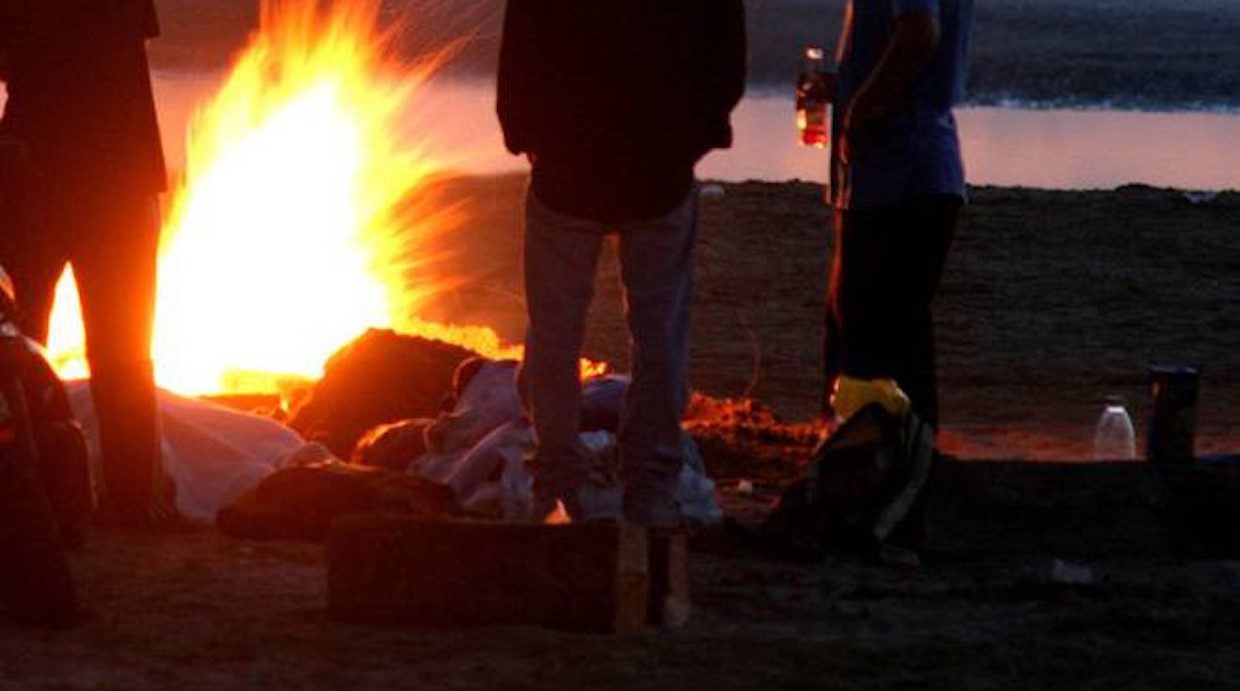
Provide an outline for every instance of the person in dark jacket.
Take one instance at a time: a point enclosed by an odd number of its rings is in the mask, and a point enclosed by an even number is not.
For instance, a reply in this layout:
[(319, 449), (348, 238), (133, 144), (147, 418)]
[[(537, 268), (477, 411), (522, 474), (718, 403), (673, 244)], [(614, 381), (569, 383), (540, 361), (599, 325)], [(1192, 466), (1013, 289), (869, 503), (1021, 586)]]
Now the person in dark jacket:
[(522, 376), (537, 438), (535, 495), (542, 508), (558, 500), (579, 520), (591, 491), (579, 442), (580, 408), (579, 356), (604, 235), (617, 231), (632, 350), (632, 375), (618, 434), (624, 483), (623, 516), (637, 524), (668, 527), (680, 523), (673, 491), (685, 453), (680, 421), (689, 395), (687, 360), (693, 250), (697, 225), (694, 166), (708, 151), (731, 145), (730, 114), (744, 92), (746, 50), (743, 6), (740, 0), (508, 0), (499, 68), (497, 109), (509, 151), (529, 157), (533, 170), (526, 206), (524, 262), (528, 325)]
[(156, 257), (159, 228), (157, 195), (165, 189), (165, 169), (144, 43), (159, 32), (152, 0), (42, 0), (35, 2), (0, 0), (0, 41), (7, 56), (8, 102), (0, 133), (25, 145), (38, 184), (24, 202), (29, 220), (26, 229), (0, 236), (0, 263), (12, 274), (27, 334), (45, 342), (56, 282), (66, 262), (73, 265), (81, 296), (93, 397), (100, 425), (107, 507), (111, 518), (130, 527), (146, 525), (151, 517), (154, 478), (159, 460), (155, 392), (150, 350), (156, 280)]

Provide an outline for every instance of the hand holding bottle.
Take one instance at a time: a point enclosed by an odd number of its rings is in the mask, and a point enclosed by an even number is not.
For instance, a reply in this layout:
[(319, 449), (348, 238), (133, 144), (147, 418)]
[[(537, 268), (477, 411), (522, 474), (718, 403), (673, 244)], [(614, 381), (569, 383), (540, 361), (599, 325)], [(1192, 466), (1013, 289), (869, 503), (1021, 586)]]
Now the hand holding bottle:
[(836, 89), (836, 76), (832, 71), (803, 74), (797, 86), (797, 99), (809, 99), (829, 104), (834, 101)]

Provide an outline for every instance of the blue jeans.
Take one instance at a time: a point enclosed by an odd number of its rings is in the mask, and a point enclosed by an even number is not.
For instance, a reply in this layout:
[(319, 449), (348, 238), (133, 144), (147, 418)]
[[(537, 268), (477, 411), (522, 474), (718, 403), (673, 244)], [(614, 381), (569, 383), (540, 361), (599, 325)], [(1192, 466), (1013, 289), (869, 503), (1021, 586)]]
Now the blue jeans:
[(567, 498), (588, 480), (579, 441), (581, 388), (578, 362), (605, 234), (618, 231), (621, 274), (632, 355), (632, 381), (625, 398), (618, 436), (623, 479), (625, 518), (640, 525), (676, 525), (680, 519), (673, 494), (684, 457), (680, 425), (690, 393), (688, 378), (688, 344), (693, 275), (693, 251), (697, 228), (697, 190), (666, 215), (613, 228), (606, 224), (572, 217), (548, 209), (531, 194), (527, 196), (524, 265), (528, 322), (523, 376), (537, 439), (535, 495)]

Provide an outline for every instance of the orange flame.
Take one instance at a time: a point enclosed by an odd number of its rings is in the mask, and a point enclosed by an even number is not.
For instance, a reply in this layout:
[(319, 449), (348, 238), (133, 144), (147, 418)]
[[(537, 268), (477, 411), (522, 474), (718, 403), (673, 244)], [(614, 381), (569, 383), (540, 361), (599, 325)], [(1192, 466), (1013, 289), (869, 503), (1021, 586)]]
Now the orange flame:
[[(445, 55), (412, 62), (400, 58), (392, 43), (393, 29), (378, 26), (380, 0), (347, 0), (324, 6), (315, 0), (263, 0), (261, 27), (236, 61), (224, 85), (188, 126), (186, 179), (176, 191), (162, 235), (153, 355), (160, 385), (184, 394), (272, 391), (280, 377), (318, 378), (329, 354), (370, 327), (392, 328), (462, 345), (492, 357), (520, 357), (520, 347), (506, 346), (490, 328), (439, 325), (418, 319), (417, 312), (437, 287), (418, 275), (419, 263), (432, 260), (420, 247), (460, 218), (430, 194), (427, 181), (444, 170), (401, 125), (416, 97)], [(81, 356), (82, 331), (71, 271), (59, 285), (48, 347), (63, 377), (81, 376), (87, 372)], [(601, 370), (598, 365), (585, 364), (587, 373)]]

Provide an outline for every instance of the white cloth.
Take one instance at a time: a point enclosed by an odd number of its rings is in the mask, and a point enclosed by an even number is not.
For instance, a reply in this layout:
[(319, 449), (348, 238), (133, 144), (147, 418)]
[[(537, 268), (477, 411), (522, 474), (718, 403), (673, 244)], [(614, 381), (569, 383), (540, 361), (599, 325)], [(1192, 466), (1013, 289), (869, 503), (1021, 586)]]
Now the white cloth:
[[(319, 445), (309, 445), (294, 431), (271, 419), (241, 412), (199, 399), (183, 397), (160, 389), (157, 396), (161, 425), (161, 444), (163, 468), (175, 485), (175, 507), (185, 519), (212, 524), (218, 511), (258, 484), (267, 475), (291, 463), (328, 458), (331, 454)], [(101, 459), (98, 422), (87, 381), (73, 381), (66, 384), (73, 411), (86, 432), (93, 478), (99, 478)]]
[[(533, 517), (533, 480), (527, 464), (535, 448), (533, 429), (521, 413), (511, 362), (486, 362), (458, 397), (456, 409), (441, 416), (428, 435), (429, 452), (412, 463), (409, 472), (452, 489), (459, 506), (471, 512), (509, 520), (527, 520)], [(589, 496), (598, 506), (586, 507), (590, 515), (619, 515), (621, 495), (620, 474), (616, 436), (608, 431), (580, 433), (587, 475), (598, 490)], [(702, 524), (721, 521), (723, 513), (714, 496), (715, 484), (707, 477), (699, 451), (689, 434), (681, 434), (683, 462), (675, 482), (675, 497), (681, 516)], [(607, 396), (618, 407), (623, 396)]]
[[(185, 519), (212, 524), (217, 513), (278, 469), (331, 459), (330, 451), (318, 444), (307, 444), (296, 432), (274, 420), (162, 390), (158, 391), (163, 469), (176, 488), (175, 507)], [(429, 452), (411, 465), (410, 472), (452, 489), (460, 507), (474, 513), (511, 520), (527, 520), (533, 510), (532, 476), (525, 464), (534, 450), (533, 430), (522, 414), (512, 362), (486, 362), (461, 393), (454, 410), (441, 416), (434, 426)], [(714, 496), (714, 483), (708, 478), (695, 444), (685, 433), (684, 461), (677, 480), (676, 497), (682, 516), (701, 523), (717, 522), (723, 516)], [(619, 473), (615, 435), (608, 432), (581, 433), (590, 477), (601, 487), (594, 500), (618, 512), (620, 497)], [(66, 386), (73, 409), (87, 436), (93, 478), (101, 478), (99, 428), (87, 381), (67, 382)], [(606, 397), (619, 405), (620, 396)]]

